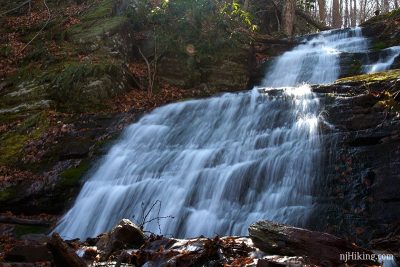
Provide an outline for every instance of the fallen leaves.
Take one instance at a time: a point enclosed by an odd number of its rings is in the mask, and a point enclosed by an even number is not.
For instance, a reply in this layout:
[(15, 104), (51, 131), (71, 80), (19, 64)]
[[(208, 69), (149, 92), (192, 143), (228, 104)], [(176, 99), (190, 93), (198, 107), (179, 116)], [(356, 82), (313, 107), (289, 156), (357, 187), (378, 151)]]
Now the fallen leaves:
[(32, 172), (20, 170), (16, 168), (11, 167), (2, 165), (0, 165), (0, 188), (7, 188), (17, 184), (17, 183), (27, 181), (33, 181), (41, 179), (40, 177), (32, 173)]
[(29, 14), (24, 15), (20, 16), (14, 16), (5, 18), (5, 26), (9, 29), (15, 31), (19, 31), (23, 29), (27, 29), (34, 28), (37, 24), (42, 23), (48, 20), (49, 16), (47, 10), (41, 10), (43, 11), (38, 11), (32, 12)]

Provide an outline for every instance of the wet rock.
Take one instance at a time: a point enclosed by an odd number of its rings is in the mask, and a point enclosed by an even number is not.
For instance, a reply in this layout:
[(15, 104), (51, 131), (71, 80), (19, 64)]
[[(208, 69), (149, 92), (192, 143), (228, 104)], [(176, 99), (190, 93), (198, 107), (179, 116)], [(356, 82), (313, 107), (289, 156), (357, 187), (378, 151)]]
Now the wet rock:
[(87, 157), (89, 153), (91, 143), (85, 140), (83, 141), (73, 141), (65, 143), (64, 148), (60, 154), (60, 160), (75, 159), (79, 159)]
[(99, 250), (103, 251), (106, 258), (114, 252), (126, 248), (138, 248), (144, 244), (145, 240), (145, 236), (141, 229), (134, 223), (127, 219), (123, 219), (112, 229), (110, 233), (107, 233), (101, 236), (96, 244)]
[(334, 265), (337, 265), (343, 263), (340, 259), (340, 255), (349, 252), (370, 253), (341, 238), (325, 233), (308, 230), (275, 223), (268, 221), (259, 221), (259, 222), (252, 224), (249, 229), (250, 236), (253, 241), (255, 246), (266, 253), (291, 256), (305, 256), (314, 264), (319, 264), (328, 262)]

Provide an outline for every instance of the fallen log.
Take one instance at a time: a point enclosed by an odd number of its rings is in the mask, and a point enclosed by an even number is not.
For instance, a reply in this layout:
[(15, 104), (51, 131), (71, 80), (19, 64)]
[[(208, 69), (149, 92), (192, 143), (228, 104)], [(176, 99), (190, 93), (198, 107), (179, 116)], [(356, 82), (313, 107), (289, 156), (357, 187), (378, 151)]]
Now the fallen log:
[(260, 35), (259, 36), (255, 36), (255, 38), (254, 38), (256, 42), (267, 44), (278, 44), (295, 46), (301, 44), (297, 41), (292, 39), (277, 39)]
[(8, 216), (0, 216), (0, 223), (7, 224), (27, 225), (37, 226), (50, 227), (51, 225), (51, 223), (47, 221), (42, 220), (38, 220), (21, 218), (14, 217)]
[[(321, 31), (330, 30), (331, 28), (322, 23), (323, 22), (318, 21), (310, 15), (305, 12), (301, 9), (297, 7), (295, 10), (296, 15), (297, 15), (302, 18), (308, 23), (315, 27), (316, 28)], [(282, 7), (283, 9), (282, 2), (282, 1), (278, 3), (278, 2), (273, 1), (275, 7), (278, 11), (282, 13)]]
[(68, 244), (63, 241), (59, 234), (55, 233), (53, 233), (50, 240), (47, 244), (47, 246), (52, 253), (53, 255), (56, 266), (67, 266), (82, 267), (86, 267), (87, 265), (75, 252), (73, 249), (68, 246)]
[(325, 233), (307, 230), (286, 225), (278, 224), (268, 221), (260, 221), (251, 225), (249, 229), (250, 237), (256, 247), (265, 252), (272, 255), (295, 256), (299, 256), (306, 257), (313, 264), (331, 264), (331, 266), (338, 266), (347, 260), (347, 263), (370, 264), (374, 264), (377, 259), (371, 260), (360, 260), (360, 256), (365, 255), (362, 259), (371, 258), (374, 254), (351, 243), (341, 238)]
[(302, 18), (308, 23), (315, 27), (316, 28), (321, 31), (330, 30), (331, 28), (313, 18), (313, 17), (306, 13), (302, 10), (298, 8), (297, 7), (295, 11), (296, 15), (297, 15)]

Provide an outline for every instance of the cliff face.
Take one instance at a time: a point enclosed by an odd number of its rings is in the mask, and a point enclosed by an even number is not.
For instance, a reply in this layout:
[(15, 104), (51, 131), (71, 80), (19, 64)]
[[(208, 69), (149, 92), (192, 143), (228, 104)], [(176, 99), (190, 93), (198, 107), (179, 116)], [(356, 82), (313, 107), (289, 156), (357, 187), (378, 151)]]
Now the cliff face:
[[(400, 85), (399, 81), (400, 75), (400, 70), (393, 70), (374, 74), (355, 76), (341, 79), (332, 85), (320, 86), (315, 86), (313, 90), (320, 95), (325, 105), (325, 111), (321, 114), (325, 121), (322, 126), (322, 135), (325, 142), (325, 172), (322, 179), (315, 186), (315, 192), (318, 196), (314, 214), (310, 220), (314, 222), (313, 228), (330, 232), (353, 240), (360, 244), (377, 249), (388, 249), (394, 253), (398, 253), (400, 216), (398, 212), (400, 203), (398, 195), (400, 188), (400, 178), (398, 171), (400, 159), (399, 118), (400, 111), (399, 98)], [(369, 55), (380, 52), (388, 47), (399, 45), (399, 39), (400, 32), (397, 26), (400, 18), (398, 10), (388, 14), (377, 17), (364, 24), (363, 33), (370, 38), (374, 51)], [(397, 68), (400, 58), (394, 60), (392, 67)], [(354, 55), (350, 61), (354, 62)]]
[(360, 244), (373, 246), (377, 245), (373, 239), (388, 237), (389, 233), (394, 240), (398, 239), (398, 225), (400, 217), (397, 211), (400, 207), (400, 200), (398, 196), (400, 178), (397, 171), (400, 160), (399, 115), (398, 92), (400, 88), (399, 78), (400, 74), (399, 69), (387, 72), (341, 79), (332, 85), (315, 87), (314, 91), (323, 95), (325, 104), (323, 132), (323, 138), (326, 144), (325, 157), (325, 172), (324, 177), (316, 186), (319, 192), (316, 205), (315, 214), (311, 220), (318, 223), (314, 225), (317, 229), (323, 229), (333, 233), (351, 238)]

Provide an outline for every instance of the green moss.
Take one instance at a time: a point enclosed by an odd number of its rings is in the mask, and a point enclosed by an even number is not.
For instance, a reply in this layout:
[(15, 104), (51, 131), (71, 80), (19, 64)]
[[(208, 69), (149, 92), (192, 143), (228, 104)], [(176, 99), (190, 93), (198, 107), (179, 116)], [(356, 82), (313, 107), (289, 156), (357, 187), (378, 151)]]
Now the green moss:
[(82, 161), (77, 167), (73, 167), (64, 171), (60, 174), (61, 179), (60, 180), (59, 185), (63, 187), (75, 187), (80, 185), (81, 178), (83, 178), (84, 174), (89, 170), (90, 166), (89, 162), (87, 161)]
[(393, 70), (370, 74), (366, 74), (349, 77), (344, 78), (337, 80), (336, 84), (337, 83), (358, 82), (365, 82), (367, 83), (380, 81), (398, 79), (400, 76), (400, 69), (397, 69)]
[(375, 51), (379, 51), (384, 49), (388, 47), (388, 46), (385, 42), (381, 41), (379, 41), (377, 42), (372, 45), (372, 49)]
[(81, 23), (74, 25), (68, 29), (67, 34), (73, 41), (97, 41), (93, 38), (104, 35), (107, 32), (111, 31), (128, 20), (128, 18), (124, 16), (112, 16), (113, 10), (114, 1), (107, 0), (103, 0), (93, 8), (89, 10), (89, 12), (80, 17)]
[(27, 135), (18, 134), (14, 133), (10, 133), (2, 140), (0, 140), (0, 162), (3, 163), (14, 163), (18, 161), (20, 159), (21, 155), (22, 149), (27, 140), (29, 139)]
[(389, 20), (393, 20), (399, 17), (400, 15), (400, 9), (396, 9), (391, 12), (382, 14), (378, 16), (375, 16), (370, 19), (362, 24), (361, 26), (368, 26), (375, 23)]
[(46, 112), (41, 112), (28, 117), (22, 122), (15, 130), (4, 135), (0, 140), (0, 163), (16, 163), (22, 156), (22, 149), (25, 144), (28, 140), (33, 140), (41, 136), (42, 133), (48, 128), (49, 124)]
[(363, 65), (362, 66), (361, 62), (357, 61), (358, 62), (354, 62), (351, 66), (351, 67), (349, 71), (349, 75), (358, 75), (358, 74), (362, 73), (362, 69)]
[(43, 62), (48, 64), (56, 61), (55, 59), (44, 46), (40, 45), (41, 46), (37, 46), (29, 50), (28, 54), (24, 57), (23, 62), (23, 64), (28, 64), (32, 62), (34, 62), (43, 61)]
[(49, 229), (47, 227), (39, 226), (21, 225), (16, 225), (13, 232), (15, 237), (20, 238), (24, 235), (29, 234), (43, 234), (47, 233)]
[(117, 16), (115, 17), (105, 18), (98, 21), (77, 24), (71, 27), (68, 31), (68, 35), (71, 36), (71, 39), (77, 41), (96, 41), (95, 38), (103, 35), (108, 32), (113, 30), (124, 23), (129, 20), (123, 16)]
[(103, 18), (108, 17), (112, 15), (113, 7), (113, 1), (108, 0), (104, 0), (99, 3), (95, 5), (95, 8), (91, 10), (80, 19), (83, 21), (87, 21), (98, 20)]
[(1, 191), (0, 192), (0, 202), (6, 202), (13, 199), (18, 193), (18, 188), (14, 187), (10, 187), (5, 189)]
[(0, 48), (0, 56), (5, 57), (9, 56), (11, 52), (12, 51), (10, 46), (6, 45), (1, 45)]

